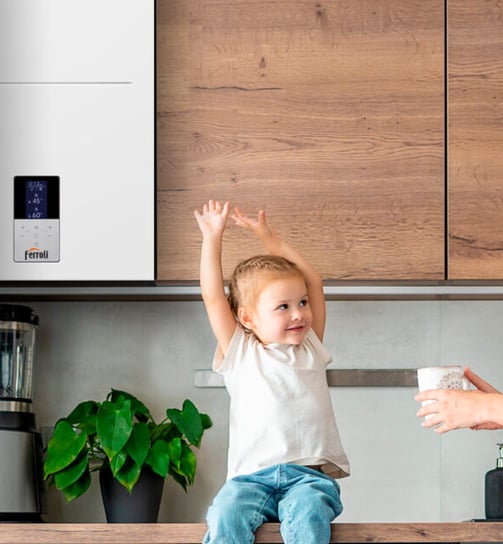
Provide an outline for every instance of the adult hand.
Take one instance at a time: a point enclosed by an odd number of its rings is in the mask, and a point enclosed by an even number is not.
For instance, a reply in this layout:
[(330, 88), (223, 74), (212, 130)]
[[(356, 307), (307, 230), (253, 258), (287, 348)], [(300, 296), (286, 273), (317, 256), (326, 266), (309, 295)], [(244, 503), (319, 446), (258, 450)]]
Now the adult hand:
[(445, 390), (434, 390), (421, 392), (414, 398), (419, 402), (434, 401), (422, 407), (417, 414), (419, 418), (429, 416), (421, 425), (425, 427), (435, 427), (434, 431), (441, 434), (459, 428), (470, 428), (475, 430), (486, 429), (498, 429), (503, 427), (500, 422), (500, 408), (503, 397), (496, 389), (473, 372), (466, 366), (464, 370), (466, 378), (479, 390), (475, 391)]
[(487, 394), (480, 391), (469, 391), (440, 389), (421, 392), (414, 398), (419, 402), (434, 401), (421, 407), (417, 414), (418, 416), (427, 418), (422, 423), (422, 427), (435, 427), (434, 431), (441, 434), (459, 428), (476, 427), (485, 423), (481, 418), (482, 406), (486, 399)]

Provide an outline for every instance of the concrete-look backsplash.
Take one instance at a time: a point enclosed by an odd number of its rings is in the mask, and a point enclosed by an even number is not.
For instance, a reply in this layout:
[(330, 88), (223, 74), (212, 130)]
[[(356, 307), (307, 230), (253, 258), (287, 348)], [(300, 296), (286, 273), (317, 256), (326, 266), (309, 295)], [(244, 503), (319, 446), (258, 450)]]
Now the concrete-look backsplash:
[[(26, 302), (39, 316), (38, 349), (34, 370), (34, 406), (38, 425), (44, 428), (52, 425), (82, 400), (103, 400), (111, 387), (124, 389), (143, 399), (159, 420), (167, 407), (179, 407), (186, 397), (213, 418), (214, 426), (204, 435), (201, 449), (197, 452), (198, 468), (195, 485), (186, 493), (170, 480), (166, 482), (159, 522), (203, 521), (208, 504), (225, 480), (228, 413), (228, 397), (224, 388), (194, 388), (194, 370), (210, 367), (215, 345), (201, 302)], [(415, 388), (332, 388), (331, 392), (342, 440), (352, 465), (352, 476), (340, 481), (345, 509), (340, 521), (456, 521), (484, 516), (484, 473), (494, 467), (497, 454), (496, 443), (503, 440), (503, 431), (457, 431), (440, 437), (430, 430), (423, 429), (416, 415)], [(337, 368), (407, 368), (443, 364), (467, 364), (497, 387), (503, 388), (503, 301), (330, 301), (329, 305), (325, 343)], [(100, 522), (105, 520), (97, 478), (95, 474), (90, 492), (66, 505), (61, 494), (52, 487), (49, 491), (48, 522)]]

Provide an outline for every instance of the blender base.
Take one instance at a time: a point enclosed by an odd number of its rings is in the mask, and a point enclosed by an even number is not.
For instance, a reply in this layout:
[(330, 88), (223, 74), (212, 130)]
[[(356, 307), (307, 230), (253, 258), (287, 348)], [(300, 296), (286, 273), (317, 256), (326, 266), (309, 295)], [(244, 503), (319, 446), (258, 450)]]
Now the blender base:
[(42, 472), (43, 468), (42, 447), (41, 435), (34, 428), (34, 414), (9, 412), (0, 412), (0, 521), (35, 522), (40, 522), (44, 507), (45, 497)]

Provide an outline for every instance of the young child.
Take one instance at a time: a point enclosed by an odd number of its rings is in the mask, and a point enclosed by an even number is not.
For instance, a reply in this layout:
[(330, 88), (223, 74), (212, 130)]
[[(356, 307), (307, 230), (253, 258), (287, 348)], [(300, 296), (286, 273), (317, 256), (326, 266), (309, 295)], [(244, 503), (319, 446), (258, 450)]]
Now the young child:
[(234, 544), (253, 543), (255, 530), (265, 522), (279, 521), (284, 542), (290, 544), (322, 544), (330, 542), (330, 522), (342, 512), (338, 483), (332, 478), (349, 476), (349, 465), (340, 442), (326, 380), (326, 366), (332, 359), (322, 344), (325, 325), (325, 300), (321, 278), (314, 268), (293, 248), (279, 237), (269, 225), (264, 212), (260, 211), (257, 219), (250, 219), (237, 208), (232, 216), (236, 224), (253, 232), (270, 254), (253, 257), (238, 264), (231, 279), (228, 298), (225, 293), (221, 260), (223, 235), (230, 212), (230, 204), (211, 200), (195, 216), (202, 234), (200, 280), (202, 295), (211, 327), (218, 343), (212, 369), (223, 375), (230, 398), (230, 426), (227, 481), (215, 498), (207, 513), (208, 530), (203, 543)]

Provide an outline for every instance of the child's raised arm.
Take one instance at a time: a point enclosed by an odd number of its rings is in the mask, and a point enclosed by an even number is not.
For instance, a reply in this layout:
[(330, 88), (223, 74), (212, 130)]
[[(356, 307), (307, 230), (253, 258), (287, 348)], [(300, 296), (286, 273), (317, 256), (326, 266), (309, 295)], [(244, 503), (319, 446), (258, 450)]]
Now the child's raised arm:
[(226, 352), (235, 330), (236, 322), (230, 307), (225, 293), (221, 259), (222, 255), (222, 240), (230, 209), (230, 205), (227, 201), (223, 206), (217, 201), (210, 200), (202, 207), (202, 213), (196, 210), (194, 214), (203, 236), (201, 251), (200, 272), (200, 279), (201, 291), (211, 328), (216, 338), (222, 354)]
[(235, 211), (231, 216), (234, 220), (236, 224), (254, 232), (265, 248), (269, 253), (283, 257), (295, 263), (301, 271), (304, 276), (308, 292), (309, 301), (313, 316), (313, 323), (312, 328), (320, 340), (323, 341), (326, 317), (326, 306), (322, 280), (317, 270), (294, 248), (281, 238), (269, 225), (266, 218), (265, 211), (261, 210), (258, 213), (257, 219), (252, 219), (248, 217), (236, 206)]

